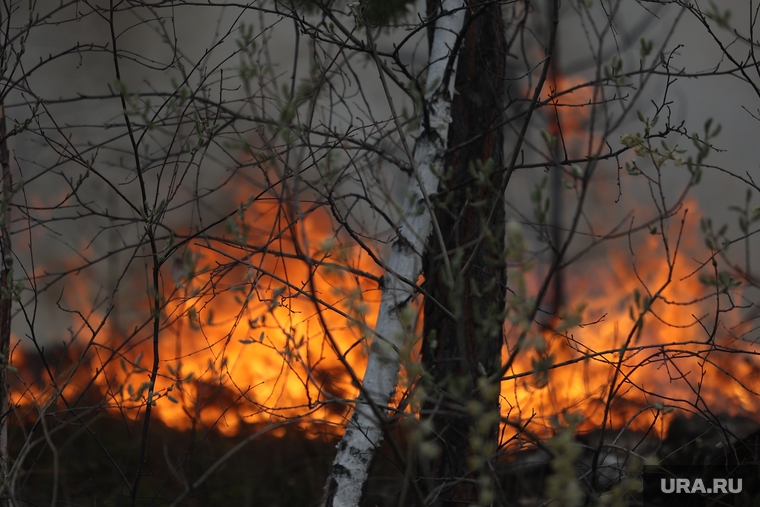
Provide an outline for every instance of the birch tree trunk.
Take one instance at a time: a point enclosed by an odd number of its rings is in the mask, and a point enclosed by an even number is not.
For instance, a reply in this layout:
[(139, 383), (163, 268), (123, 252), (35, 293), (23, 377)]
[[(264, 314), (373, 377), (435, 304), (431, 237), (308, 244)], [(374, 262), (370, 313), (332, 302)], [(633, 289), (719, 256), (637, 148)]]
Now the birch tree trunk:
[(456, 47), (465, 14), (462, 0), (443, 0), (440, 15), (436, 22), (430, 52), (424, 105), (426, 109), (413, 153), (413, 173), (409, 178), (404, 206), (390, 254), (386, 264), (387, 271), (383, 278), (383, 292), (373, 341), (362, 385), (362, 393), (357, 400), (354, 412), (341, 441), (326, 486), (324, 507), (358, 507), (377, 447), (383, 439), (385, 417), (389, 401), (395, 389), (399, 367), (398, 349), (402, 346), (406, 332), (401, 315), (409, 306), (414, 296), (414, 289), (402, 280), (416, 281), (422, 270), (422, 253), (433, 226), (433, 210), (424, 208), (429, 196), (437, 190), (447, 144), (452, 102), (450, 84), (453, 66), (451, 50)]

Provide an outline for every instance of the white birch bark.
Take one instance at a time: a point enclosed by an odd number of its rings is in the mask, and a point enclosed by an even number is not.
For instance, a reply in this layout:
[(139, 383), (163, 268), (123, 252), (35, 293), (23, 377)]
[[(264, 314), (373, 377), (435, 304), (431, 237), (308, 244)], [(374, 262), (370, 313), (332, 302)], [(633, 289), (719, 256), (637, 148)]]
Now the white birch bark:
[(462, 0), (444, 0), (442, 7), (443, 16), (437, 20), (430, 52), (425, 101), (428, 111), (429, 124), (422, 123), (414, 150), (413, 162), (414, 171), (408, 183), (408, 191), (395, 240), (387, 264), (387, 272), (383, 278), (384, 286), (373, 342), (363, 380), (363, 393), (356, 401), (355, 410), (338, 448), (326, 489), (324, 507), (358, 507), (375, 451), (383, 437), (383, 429), (372, 408), (372, 404), (384, 414), (396, 386), (399, 364), (398, 350), (403, 346), (405, 330), (399, 318), (414, 296), (414, 289), (400, 279), (416, 281), (422, 270), (422, 254), (426, 241), (432, 230), (432, 209), (425, 208), (425, 197), (437, 192), (439, 176), (443, 171), (443, 154), (447, 146), (455, 64), (446, 83), (443, 77), (455, 43), (461, 32), (465, 13)]

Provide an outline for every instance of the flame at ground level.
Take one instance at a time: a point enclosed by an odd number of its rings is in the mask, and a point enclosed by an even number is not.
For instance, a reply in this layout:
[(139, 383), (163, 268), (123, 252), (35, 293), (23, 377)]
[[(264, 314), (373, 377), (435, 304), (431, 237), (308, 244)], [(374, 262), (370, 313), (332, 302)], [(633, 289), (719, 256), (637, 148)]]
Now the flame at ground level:
[[(276, 203), (256, 202), (236, 221), (229, 223), (227, 241), (197, 242), (164, 265), (161, 293), (165, 303), (160, 317), (158, 378), (155, 389), (150, 393), (153, 339), (150, 317), (135, 325), (131, 336), (106, 324), (92, 336), (90, 347), (74, 343), (46, 367), (35, 367), (23, 349), (17, 348), (12, 361), (18, 369), (13, 396), (19, 415), (94, 403), (138, 418), (149, 402), (155, 405), (155, 415), (174, 428), (211, 427), (232, 435), (244, 424), (303, 417), (304, 425), (320, 421), (319, 429), (344, 426), (350, 401), (358, 392), (353, 376), (361, 379), (379, 299), (378, 266), (362, 248), (342, 245), (327, 216), (320, 211), (304, 213), (295, 220)], [(552, 417), (563, 412), (577, 412), (585, 417), (581, 429), (599, 428), (605, 420), (608, 427), (665, 432), (670, 406), (717, 412), (756, 414), (760, 408), (758, 373), (753, 345), (736, 337), (740, 332), (721, 311), (729, 308), (728, 295), (697, 279), (706, 270), (680, 251), (674, 261), (674, 241), (667, 254), (662, 236), (652, 235), (638, 248), (635, 265), (629, 252), (611, 252), (606, 263), (594, 261), (594, 268), (573, 266), (565, 279), (573, 296), (570, 309), (586, 304), (580, 325), (561, 333), (545, 330), (532, 334), (502, 383), (502, 416), (543, 436), (553, 431)], [(519, 325), (508, 325), (504, 358), (511, 352)], [(551, 324), (560, 329), (576, 317), (568, 316)], [(92, 313), (87, 319), (98, 323), (103, 316)], [(416, 353), (411, 343), (408, 353), (412, 359)], [(511, 424), (504, 435), (515, 434)], [(696, 248), (689, 243), (680, 250)]]
[[(660, 436), (667, 430), (669, 415), (676, 407), (693, 413), (708, 411), (714, 414), (747, 415), (756, 419), (760, 410), (760, 380), (755, 343), (748, 340), (749, 325), (741, 319), (734, 295), (714, 281), (720, 277), (707, 252), (700, 264), (695, 236), (669, 237), (666, 250), (662, 234), (651, 235), (633, 252), (611, 251), (605, 262), (593, 261), (593, 267), (570, 272), (565, 282), (572, 297), (571, 308), (585, 307), (581, 324), (561, 333), (545, 330), (528, 341), (533, 346), (520, 355), (502, 387), (502, 412), (519, 421), (531, 421), (533, 431), (543, 435), (555, 426), (552, 416), (564, 412), (578, 413), (584, 418), (580, 430), (596, 430), (602, 426), (654, 432)], [(578, 316), (569, 314), (564, 321), (553, 322), (560, 329)]]

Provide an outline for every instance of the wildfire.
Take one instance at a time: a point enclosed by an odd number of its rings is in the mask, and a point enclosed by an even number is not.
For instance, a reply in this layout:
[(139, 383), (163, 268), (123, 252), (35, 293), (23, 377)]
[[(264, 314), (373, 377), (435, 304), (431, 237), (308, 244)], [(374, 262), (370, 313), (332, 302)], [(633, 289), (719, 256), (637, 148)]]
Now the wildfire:
[[(760, 411), (760, 380), (752, 346), (738, 337), (743, 327), (729, 295), (711, 283), (709, 273), (717, 268), (696, 258), (709, 258), (709, 253), (700, 255), (695, 234), (684, 234), (678, 246), (672, 234), (667, 252), (660, 234), (652, 234), (633, 253), (622, 250), (611, 251), (604, 262), (595, 259), (592, 267), (577, 268), (570, 273), (567, 282), (572, 299), (568, 308), (585, 308), (580, 325), (567, 331), (544, 331), (532, 341), (533, 347), (516, 362), (502, 391), (503, 404), (509, 414), (541, 435), (552, 429), (552, 417), (563, 412), (580, 413), (583, 417), (582, 431), (599, 428), (605, 420), (608, 427), (657, 432), (660, 436), (667, 431), (669, 415), (676, 407), (694, 413), (707, 409), (715, 414), (752, 415)], [(579, 320), (577, 315), (568, 315), (566, 321)]]
[[(342, 247), (332, 231), (329, 218), (321, 211), (303, 214), (296, 226), (281, 227), (281, 208), (257, 201), (228, 226), (230, 241), (218, 243), (196, 242), (173, 263), (167, 262), (162, 284), (161, 293), (166, 302), (160, 318), (158, 379), (153, 394), (148, 387), (152, 364), (152, 336), (145, 322), (131, 337), (106, 325), (87, 350), (77, 343), (59, 353), (65, 355), (53, 363), (68, 365), (49, 374), (40, 366), (34, 372), (25, 350), (17, 347), (13, 360), (19, 371), (14, 399), (23, 411), (60, 402), (57, 395), (63, 390), (64, 398), (72, 400), (88, 391), (87, 402), (97, 399), (111, 409), (141, 415), (147, 402), (154, 403), (156, 415), (166, 424), (175, 428), (214, 427), (227, 434), (235, 434), (242, 424), (302, 417), (328, 424), (343, 424), (346, 400), (355, 397), (357, 390), (346, 365), (361, 379), (366, 361), (365, 338), (374, 325), (377, 283), (370, 278), (377, 268), (358, 247)], [(91, 314), (90, 321), (101, 320)]]
[[(160, 319), (158, 382), (152, 395), (149, 391), (152, 337), (144, 331), (130, 338), (107, 326), (89, 349), (71, 346), (54, 364), (67, 365), (56, 370), (52, 380), (45, 369), (31, 370), (29, 357), (17, 347), (13, 361), (24, 384), (16, 382), (14, 399), (22, 410), (40, 410), (51, 402), (60, 406), (59, 393), (70, 403), (74, 403), (89, 390), (88, 403), (95, 398), (111, 409), (141, 415), (147, 402), (155, 403), (155, 415), (173, 428), (214, 427), (227, 434), (237, 433), (243, 424), (297, 417), (339, 426), (345, 422), (347, 403), (358, 392), (349, 369), (360, 379), (366, 364), (366, 338), (371, 335), (379, 297), (377, 282), (362, 274), (379, 274), (374, 262), (358, 247), (341, 247), (326, 216), (319, 212), (305, 213), (297, 227), (279, 228), (280, 210), (277, 205), (254, 203), (229, 230), (238, 237), (218, 246), (197, 242), (180, 258), (181, 276), (165, 277), (162, 289), (167, 301)], [(567, 281), (573, 295), (569, 308), (585, 305), (580, 325), (564, 332), (545, 330), (535, 335), (502, 383), (502, 415), (541, 434), (551, 427), (551, 417), (567, 411), (583, 414), (583, 429), (597, 428), (606, 416), (608, 427), (664, 431), (668, 424), (656, 424), (674, 406), (735, 414), (760, 410), (757, 367), (752, 356), (732, 354), (750, 347), (721, 323), (715, 342), (706, 340), (715, 325), (716, 305), (726, 305), (726, 295), (716, 294), (716, 287), (701, 283), (697, 274), (713, 268), (694, 261), (694, 241), (683, 241), (676, 257), (672, 242), (669, 265), (660, 235), (651, 235), (636, 251), (611, 251), (606, 264), (594, 261), (594, 267), (571, 271)], [(100, 321), (101, 315), (90, 315), (91, 321)], [(244, 230), (247, 222), (258, 227)], [(594, 269), (591, 278), (584, 269)]]
[[(113, 327), (102, 311), (86, 315), (69, 347), (57, 350), (44, 365), (32, 360), (35, 354), (16, 346), (12, 361), (18, 370), (13, 386), (19, 419), (40, 411), (95, 405), (138, 419), (152, 403), (155, 415), (172, 428), (213, 427), (226, 434), (236, 434), (243, 424), (302, 418), (304, 428), (341, 428), (362, 377), (380, 299), (379, 280), (382, 271), (368, 253), (336, 232), (330, 216), (322, 209), (287, 209), (278, 199), (247, 200), (242, 194), (240, 212), (229, 222), (224, 238), (195, 240), (163, 264), (160, 290), (129, 315), (142, 315), (143, 320)], [(654, 232), (637, 244), (608, 250), (604, 258), (568, 268), (565, 281), (570, 294), (564, 317), (532, 333), (501, 384), (502, 416), (515, 424), (504, 428), (507, 436), (520, 424), (541, 435), (552, 431), (552, 418), (563, 412), (581, 413), (587, 430), (602, 426), (659, 432), (667, 431), (667, 415), (674, 407), (718, 413), (757, 413), (760, 408), (758, 369), (750, 344), (737, 337), (744, 331), (731, 320), (735, 304), (717, 282), (718, 274), (692, 232), (696, 205), (689, 202), (690, 216), (686, 231)], [(590, 90), (560, 76), (552, 82), (559, 97), (549, 102), (560, 127), (549, 128), (551, 137), (561, 135), (566, 149), (583, 145), (584, 119), (581, 105), (591, 102)], [(162, 305), (158, 338), (158, 377), (154, 390), (150, 390), (154, 340), (149, 300), (155, 296)], [(522, 326), (506, 324), (508, 357)], [(73, 289), (86, 294), (91, 288), (81, 283)]]

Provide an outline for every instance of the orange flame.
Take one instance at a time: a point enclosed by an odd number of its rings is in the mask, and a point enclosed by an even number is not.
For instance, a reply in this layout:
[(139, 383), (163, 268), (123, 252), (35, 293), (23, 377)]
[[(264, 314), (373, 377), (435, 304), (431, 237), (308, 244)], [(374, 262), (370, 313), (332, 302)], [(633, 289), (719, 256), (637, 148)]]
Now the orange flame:
[(733, 415), (757, 415), (760, 405), (760, 380), (754, 358), (746, 353), (752, 346), (737, 337), (743, 326), (736, 324), (737, 315), (716, 312), (730, 310), (729, 295), (716, 293), (716, 288), (699, 280), (700, 273), (710, 275), (713, 265), (695, 261), (697, 249), (694, 241), (682, 239), (683, 244), (677, 245), (675, 235), (670, 235), (667, 253), (661, 235), (649, 235), (642, 245), (632, 253), (610, 252), (607, 263), (595, 258), (593, 265), (574, 269), (567, 282), (572, 298), (570, 308), (585, 302), (584, 323), (566, 332), (545, 331), (531, 341), (532, 348), (519, 358), (502, 390), (504, 414), (525, 423), (536, 433), (544, 434), (553, 428), (552, 417), (563, 412), (574, 412), (583, 415), (582, 431), (603, 426), (655, 432), (661, 436), (667, 429), (667, 414), (675, 408), (685, 409), (693, 413), (702, 410)]
[[(17, 385), (15, 399), (21, 406), (42, 408), (60, 392), (70, 404), (92, 384), (101, 402), (112, 409), (140, 415), (146, 402), (155, 403), (155, 415), (175, 428), (214, 427), (227, 434), (239, 432), (242, 424), (296, 417), (339, 427), (345, 422), (347, 403), (358, 393), (348, 368), (360, 379), (366, 362), (366, 339), (371, 333), (378, 304), (377, 283), (361, 274), (378, 272), (372, 260), (357, 247), (342, 247), (332, 231), (330, 222), (320, 211), (304, 214), (298, 227), (277, 228), (279, 208), (255, 202), (237, 224), (254, 223), (267, 234), (259, 238), (256, 231), (232, 231), (239, 236), (216, 248), (198, 241), (175, 265), (183, 270), (176, 282), (163, 280), (167, 302), (161, 316), (159, 376), (154, 394), (148, 393), (152, 340), (150, 334), (137, 335), (125, 344), (125, 337), (110, 328), (101, 334), (110, 338), (94, 344), (89, 353), (73, 347), (66, 351), (68, 367), (57, 370), (56, 385)], [(598, 428), (606, 418), (608, 427), (664, 431), (668, 424), (654, 425), (673, 406), (730, 413), (756, 413), (760, 407), (758, 369), (751, 357), (734, 355), (728, 350), (745, 351), (749, 346), (723, 327), (717, 344), (705, 342), (714, 324), (716, 304), (725, 304), (726, 295), (715, 295), (715, 288), (701, 284), (696, 275), (713, 267), (702, 267), (682, 251), (694, 250), (695, 245), (670, 243), (670, 268), (660, 235), (652, 235), (636, 250), (635, 263), (630, 253), (612, 252), (606, 265), (595, 260), (594, 267), (571, 273), (568, 283), (574, 296), (570, 308), (586, 302), (584, 323), (564, 333), (545, 331), (534, 336), (502, 383), (502, 415), (542, 435), (551, 430), (553, 417), (563, 412), (579, 412), (585, 417), (581, 429)], [(30, 374), (30, 358), (17, 352), (13, 360), (19, 370)], [(250, 246), (273, 236), (277, 239), (251, 252)], [(652, 309), (637, 323), (647, 304)]]
[[(302, 211), (284, 208), (279, 201), (255, 200), (229, 223), (226, 239), (212, 242), (199, 239), (164, 264), (158, 296), (164, 305), (160, 317), (158, 379), (153, 393), (149, 392), (154, 337), (147, 318), (130, 335), (105, 323), (88, 345), (74, 344), (45, 366), (33, 363), (29, 353), (17, 349), (12, 361), (18, 369), (13, 397), (21, 412), (41, 410), (51, 404), (77, 405), (79, 398), (139, 417), (149, 402), (155, 404), (155, 415), (175, 428), (214, 427), (227, 434), (237, 433), (243, 424), (301, 417), (312, 428), (342, 427), (366, 364), (366, 349), (378, 308), (380, 270), (368, 254), (356, 245), (346, 245), (323, 209)], [(533, 334), (501, 385), (502, 416), (541, 435), (551, 431), (553, 417), (565, 411), (583, 414), (582, 430), (610, 426), (666, 432), (668, 410), (673, 407), (720, 412), (757, 414), (760, 407), (758, 368), (749, 352), (751, 346), (737, 337), (742, 330), (721, 311), (729, 308), (728, 296), (699, 281), (698, 274), (711, 275), (712, 265), (693, 260), (700, 257), (696, 244), (669, 233), (667, 251), (661, 234), (651, 235), (631, 253), (621, 248), (589, 266), (574, 265), (565, 282), (572, 295), (568, 308), (586, 307), (580, 324), (568, 330), (547, 330)], [(580, 108), (567, 107), (560, 119), (566, 142), (578, 143), (584, 123)], [(553, 105), (586, 105), (590, 98), (576, 93), (572, 100), (553, 99)], [(558, 77), (554, 84), (559, 91), (575, 88), (579, 83)], [(94, 312), (87, 319), (100, 323), (105, 315)], [(713, 342), (706, 340), (714, 327), (718, 332)], [(519, 326), (507, 329), (509, 337), (520, 331)], [(90, 288), (79, 284), (75, 289), (85, 294)], [(558, 327), (575, 319), (569, 315)]]

